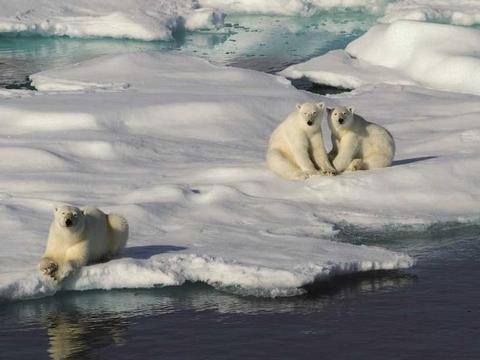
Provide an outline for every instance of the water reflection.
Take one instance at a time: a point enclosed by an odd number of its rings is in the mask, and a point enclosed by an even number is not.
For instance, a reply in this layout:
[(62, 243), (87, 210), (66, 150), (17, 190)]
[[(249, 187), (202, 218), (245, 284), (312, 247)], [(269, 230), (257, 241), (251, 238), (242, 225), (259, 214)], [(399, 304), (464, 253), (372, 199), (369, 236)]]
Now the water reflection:
[(353, 275), (338, 276), (330, 280), (320, 282), (305, 287), (308, 293), (301, 296), (271, 299), (267, 298), (247, 297), (237, 296), (201, 283), (189, 283), (183, 286), (151, 289), (72, 292), (58, 293), (52, 297), (9, 304), (0, 312), (0, 316), (7, 316), (19, 322), (26, 324), (34, 324), (39, 318), (43, 322), (53, 314), (61, 313), (68, 314), (80, 314), (91, 320), (111, 318), (125, 318), (156, 315), (189, 309), (197, 311), (212, 310), (221, 313), (238, 313), (251, 314), (266, 313), (304, 312), (321, 311), (333, 301), (393, 290), (412, 284), (416, 279), (414, 275), (400, 271), (379, 271)]
[[(308, 294), (300, 297), (272, 299), (235, 296), (202, 284), (190, 284), (180, 287), (172, 287), (157, 289), (76, 292), (60, 293), (53, 297), (10, 304), (6, 305), (0, 312), (1, 323), (0, 328), (7, 337), (21, 330), (25, 332), (32, 329), (40, 329), (48, 335), (48, 353), (51, 359), (79, 359), (92, 358), (102, 349), (121, 346), (130, 340), (129, 327), (143, 318), (157, 318), (160, 322), (169, 314), (188, 312), (200, 313), (211, 312), (221, 315), (230, 314), (256, 315), (263, 314), (306, 314), (326, 311), (331, 304), (364, 295), (390, 291), (415, 283), (415, 276), (400, 272), (379, 272), (350, 276), (344, 276), (307, 287)], [(8, 354), (9, 346), (5, 340), (4, 354)]]
[[(180, 287), (134, 290), (67, 292), (59, 293), (52, 297), (36, 300), (7, 304), (0, 311), (0, 334), (3, 338), (2, 351), (7, 355), (12, 351), (18, 354), (18, 347), (10, 345), (10, 340), (20, 331), (25, 334), (36, 330), (47, 334), (49, 342), (45, 346), (51, 359), (79, 359), (94, 358), (102, 349), (121, 346), (135, 335), (129, 334), (129, 327), (145, 318), (154, 318), (166, 326), (174, 327), (175, 314), (194, 313), (210, 313), (217, 316), (275, 314), (292, 314), (296, 315), (318, 313), (327, 311), (331, 305), (357, 297), (395, 291), (402, 287), (413, 284), (417, 278), (407, 272), (376, 272), (357, 275), (343, 276), (306, 287), (308, 294), (290, 298), (273, 299), (237, 296), (217, 290), (203, 284), (190, 284)], [(24, 335), (28, 339), (32, 335)]]
[(80, 359), (91, 358), (91, 349), (101, 349), (112, 345), (116, 346), (120, 346), (124, 344), (127, 327), (127, 321), (121, 318), (107, 317), (109, 318), (87, 316), (79, 312), (68, 312), (57, 311), (50, 313), (46, 316), (45, 326), (47, 330), (49, 342), (48, 349), (48, 353), (51, 359), (57, 360), (66, 359)]

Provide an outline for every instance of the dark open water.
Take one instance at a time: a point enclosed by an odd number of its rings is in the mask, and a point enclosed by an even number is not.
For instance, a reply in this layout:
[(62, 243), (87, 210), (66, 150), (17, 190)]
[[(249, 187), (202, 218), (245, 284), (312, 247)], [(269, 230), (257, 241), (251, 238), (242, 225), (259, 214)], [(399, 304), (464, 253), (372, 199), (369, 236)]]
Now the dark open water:
[(372, 232), (347, 226), (341, 230), (340, 239), (372, 244), (381, 244), (397, 250), (410, 250), (418, 260), (417, 266), (409, 271), (374, 273), (339, 278), (311, 287), (306, 295), (289, 298), (269, 299), (235, 296), (201, 284), (190, 284), (180, 287), (122, 291), (64, 292), (48, 298), (2, 305), (0, 312), (0, 358), (7, 359), (179, 359), (411, 359), (480, 359), (480, 307), (479, 300), (480, 246), (478, 225), (451, 224), (443, 226), (437, 225), (423, 229), (394, 229)]

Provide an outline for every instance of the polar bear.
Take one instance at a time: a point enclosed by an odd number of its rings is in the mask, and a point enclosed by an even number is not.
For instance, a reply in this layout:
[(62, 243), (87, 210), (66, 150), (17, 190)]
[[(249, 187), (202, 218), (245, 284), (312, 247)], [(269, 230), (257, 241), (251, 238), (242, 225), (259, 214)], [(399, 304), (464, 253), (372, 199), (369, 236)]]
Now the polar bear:
[(329, 158), (335, 168), (339, 172), (348, 171), (365, 170), (386, 167), (390, 166), (394, 157), (395, 151), (395, 144), (392, 135), (384, 128), (376, 124), (367, 121), (354, 113), (354, 107), (348, 107), (340, 106), (330, 110), (330, 114), (328, 118), (328, 124), (330, 128), (333, 148), (329, 154)]
[(269, 143), (267, 154), (267, 161), (271, 170), (283, 178), (293, 180), (300, 180), (305, 179), (313, 175), (334, 175), (336, 171), (330, 162), (324, 145), (321, 124), (322, 119), (326, 116), (327, 112), (326, 107), (324, 103), (308, 103), (296, 104), (296, 110), (292, 113), (274, 130)]
[(125, 218), (115, 214), (106, 214), (94, 207), (79, 208), (65, 205), (54, 208), (54, 218), (51, 224), (46, 249), (39, 265), (40, 271), (58, 281), (62, 280), (75, 270), (91, 262), (96, 262), (109, 259), (122, 251), (126, 244), (128, 237), (129, 226)]

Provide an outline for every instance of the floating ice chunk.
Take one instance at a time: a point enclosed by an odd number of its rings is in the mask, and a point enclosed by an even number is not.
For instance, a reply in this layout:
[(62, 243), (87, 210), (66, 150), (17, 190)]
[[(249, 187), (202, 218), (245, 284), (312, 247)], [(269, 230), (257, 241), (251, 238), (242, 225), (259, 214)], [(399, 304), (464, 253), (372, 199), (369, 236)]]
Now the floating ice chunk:
[(306, 77), (316, 82), (347, 88), (355, 88), (362, 85), (381, 83), (404, 85), (417, 85), (442, 90), (465, 93), (480, 94), (480, 30), (449, 25), (428, 23), (413, 21), (399, 21), (394, 23), (376, 25), (365, 34), (348, 45), (345, 51), (334, 51), (301, 64), (294, 65), (281, 72), (282, 75), (293, 78)]
[(68, 4), (60, 0), (40, 0), (36, 1), (24, 0), (0, 0), (2, 11), (0, 15), (0, 32), (17, 32), (76, 37), (101, 37), (124, 38), (143, 40), (169, 40), (175, 30), (192, 30), (217, 27), (223, 24), (223, 13), (207, 8), (198, 9), (198, 3), (194, 0), (159, 0), (155, 1), (145, 0), (124, 0), (120, 1), (110, 0), (103, 1), (95, 0), (77, 0)]
[(198, 0), (202, 6), (210, 7), (222, 10), (228, 13), (243, 13), (266, 14), (289, 15), (314, 15), (320, 11), (336, 8), (347, 8), (364, 9), (373, 13), (377, 13), (381, 11), (388, 0)]
[(207, 8), (194, 10), (185, 16), (185, 22), (184, 24), (186, 29), (191, 31), (195, 30), (212, 28), (214, 26), (222, 26), (225, 16), (223, 13), (213, 11)]
[(427, 23), (412, 21), (399, 21), (388, 25), (378, 25), (369, 30), (366, 34), (348, 45), (346, 51), (352, 56), (371, 64), (398, 70), (409, 76), (413, 80), (425, 86), (437, 89), (467, 93), (480, 94), (480, 30), (449, 25)]
[(390, 23), (399, 20), (412, 20), (445, 23), (449, 23), (457, 25), (464, 25), (468, 26), (480, 23), (480, 2), (476, 0), (464, 0), (460, 1), (456, 0), (401, 0), (387, 4), (385, 11), (385, 15), (380, 20), (380, 22)]

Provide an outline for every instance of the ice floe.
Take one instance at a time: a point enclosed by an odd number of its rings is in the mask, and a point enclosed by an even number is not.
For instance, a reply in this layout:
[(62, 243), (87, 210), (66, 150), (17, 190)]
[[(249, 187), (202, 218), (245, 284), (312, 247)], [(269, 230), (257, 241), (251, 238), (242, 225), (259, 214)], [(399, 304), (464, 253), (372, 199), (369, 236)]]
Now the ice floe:
[[(235, 293), (263, 296), (282, 296), (300, 294), (304, 285), (336, 275), (362, 271), (405, 268), (414, 264), (408, 255), (374, 247), (358, 246), (335, 241), (336, 221), (390, 222), (395, 221), (429, 221), (443, 216), (456, 217), (470, 210), (469, 198), (459, 203), (457, 210), (430, 212), (431, 204), (439, 202), (433, 190), (422, 198), (423, 207), (416, 209), (418, 203), (409, 203), (409, 194), (416, 185), (407, 180), (414, 174), (428, 174), (433, 169), (432, 180), (448, 168), (440, 160), (400, 166), (376, 172), (347, 175), (333, 179), (325, 177), (315, 178), (305, 183), (284, 181), (268, 171), (264, 161), (267, 140), (274, 127), (299, 101), (326, 99), (294, 89), (284, 78), (247, 70), (218, 66), (197, 58), (155, 53), (134, 53), (99, 58), (71, 66), (34, 75), (31, 80), (41, 90), (28, 96), (12, 96), (15, 91), (0, 94), (0, 150), (9, 157), (0, 163), (0, 225), (4, 233), (0, 258), (0, 299), (7, 300), (46, 296), (62, 289), (83, 290), (179, 285), (187, 281), (201, 281)], [(35, 269), (44, 249), (52, 205), (59, 202), (90, 204), (125, 215), (131, 224), (131, 236), (124, 257), (109, 262), (85, 267), (75, 276), (58, 286)], [(402, 143), (402, 136), (412, 128), (396, 118), (388, 118), (402, 145), (400, 157), (412, 157), (436, 153), (436, 147), (422, 151), (415, 149), (418, 137)], [(391, 198), (401, 184), (397, 197), (407, 196), (407, 200), (387, 204), (371, 194), (375, 192)], [(457, 185), (446, 178), (450, 190)], [(438, 186), (438, 180), (429, 187)]]

